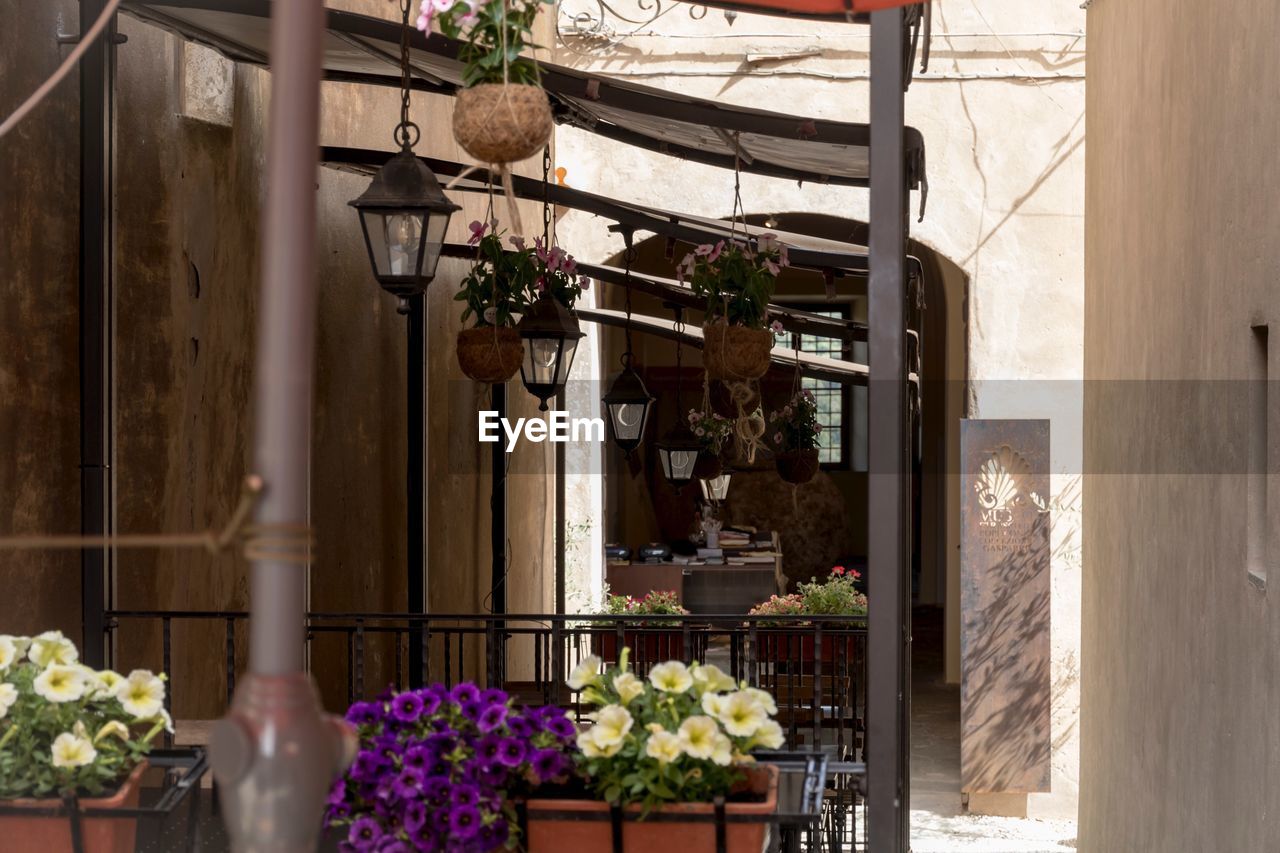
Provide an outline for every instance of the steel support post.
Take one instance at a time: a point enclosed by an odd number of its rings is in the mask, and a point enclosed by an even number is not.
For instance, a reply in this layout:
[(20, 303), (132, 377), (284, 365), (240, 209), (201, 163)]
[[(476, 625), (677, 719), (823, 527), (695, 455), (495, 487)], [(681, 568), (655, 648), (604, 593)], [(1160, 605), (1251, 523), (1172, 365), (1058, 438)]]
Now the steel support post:
[[(426, 296), (422, 294), (409, 298), (407, 350), (407, 478), (407, 611), (411, 614), (425, 614), (427, 610), (426, 523), (426, 446), (425, 413), (427, 384), (426, 361)], [(423, 632), (420, 626), (409, 631), (409, 682), (411, 687), (421, 687), (424, 670)]]
[[(110, 458), (112, 443), (111, 347), (114, 222), (114, 190), (113, 167), (116, 24), (115, 16), (80, 61), (79, 367), (81, 534), (98, 537), (110, 533), (112, 505)], [(86, 664), (100, 668), (106, 665), (105, 623), (111, 554), (109, 547), (84, 548), (81, 552), (82, 655)], [(98, 19), (107, 0), (82, 0), (80, 7), (81, 36)]]
[[(555, 613), (564, 615), (566, 608), (566, 549), (567, 545), (566, 506), (566, 446), (564, 442), (554, 443), (555, 505)], [(556, 394), (555, 409), (562, 411), (566, 408), (566, 391), (562, 387)]]
[[(491, 574), (490, 611), (495, 614), (506, 613), (507, 537), (507, 503), (506, 478), (508, 455), (503, 441), (492, 443), (491, 460)], [(491, 387), (493, 409), (500, 423), (507, 413), (507, 387), (505, 383), (494, 383)]]
[(869, 590), (873, 603), (869, 616), (868, 809), (869, 850), (873, 853), (901, 853), (908, 849), (908, 729), (905, 713), (907, 694), (907, 597), (906, 504), (909, 499), (906, 452), (905, 267), (907, 200), (904, 146), (904, 87), (905, 49), (903, 8), (872, 12), (871, 33), (871, 106), (868, 342), (869, 346)]
[(272, 5), (270, 60), (272, 76), (254, 403), (254, 471), (264, 479), (265, 491), (255, 513), (258, 535), (251, 548), (250, 674), (239, 682), (229, 715), (218, 723), (211, 737), (211, 757), (233, 850), (291, 853), (316, 850), (325, 798), (333, 780), (354, 757), (355, 734), (342, 720), (322, 714), (313, 682), (304, 671), (306, 578), (311, 556), (303, 534), (308, 526), (309, 463), (316, 325), (316, 194), (321, 55), (325, 16), (323, 0), (277, 0)]

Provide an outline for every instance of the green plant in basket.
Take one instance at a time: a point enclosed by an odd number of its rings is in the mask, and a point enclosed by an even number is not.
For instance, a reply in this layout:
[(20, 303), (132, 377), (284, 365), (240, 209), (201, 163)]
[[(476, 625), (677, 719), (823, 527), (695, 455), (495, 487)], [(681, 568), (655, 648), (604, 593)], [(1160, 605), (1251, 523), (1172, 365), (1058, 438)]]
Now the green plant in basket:
[(680, 282), (688, 281), (694, 293), (706, 300), (707, 324), (723, 319), (728, 325), (762, 329), (766, 326), (769, 302), (773, 294), (777, 275), (789, 263), (786, 246), (779, 243), (773, 235), (763, 234), (752, 243), (736, 240), (700, 245), (677, 265), (677, 277)]
[(597, 796), (613, 804), (642, 804), (644, 813), (665, 803), (707, 802), (730, 794), (743, 778), (742, 768), (754, 762), (749, 753), (755, 748), (776, 749), (784, 743), (783, 730), (774, 717), (778, 711), (773, 697), (765, 691), (738, 684), (715, 666), (668, 661), (654, 666), (643, 680), (629, 670), (629, 649), (623, 649), (617, 665), (601, 673), (601, 659), (590, 655), (575, 668), (568, 682), (572, 690), (581, 691), (581, 702), (593, 708), (592, 725), (578, 734), (580, 771)]
[(532, 41), (532, 27), (544, 0), (492, 0), (488, 2), (473, 0), (422, 0), (417, 26), (418, 30), (429, 31), (433, 21), (437, 22), (442, 33), (451, 38), (463, 40), (458, 57), (464, 67), (463, 85), (470, 86), (485, 83), (539, 84), (538, 65), (520, 55), (526, 50), (538, 47)]
[(539, 275), (539, 268), (533, 250), (525, 247), (523, 239), (517, 236), (509, 238), (511, 251), (503, 247), (502, 233), (494, 220), (487, 223), (476, 221), (470, 224), (472, 234), (467, 243), (477, 248), (477, 258), (461, 283), (454, 300), (465, 303), (462, 320), (474, 319), (475, 326), (514, 326), (517, 317), (527, 309), (531, 292)]
[(818, 420), (817, 405), (813, 393), (806, 389), (797, 392), (784, 407), (769, 414), (767, 435), (772, 448), (777, 452), (800, 451), (819, 449), (822, 426)]
[(58, 631), (50, 631), (32, 638), (0, 634), (0, 799), (54, 797), (69, 791), (96, 797), (117, 788), (148, 753), (156, 736), (166, 729), (172, 733), (172, 721), (164, 706), (164, 676), (138, 669), (125, 676), (110, 670), (97, 671), (80, 663), (78, 649)]

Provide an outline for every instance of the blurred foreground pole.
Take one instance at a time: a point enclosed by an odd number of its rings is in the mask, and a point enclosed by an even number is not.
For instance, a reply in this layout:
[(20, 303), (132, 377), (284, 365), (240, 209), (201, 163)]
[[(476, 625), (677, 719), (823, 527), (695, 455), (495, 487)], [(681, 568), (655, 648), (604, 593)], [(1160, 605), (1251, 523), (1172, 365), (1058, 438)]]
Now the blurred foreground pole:
[(211, 762), (221, 790), (225, 819), (236, 853), (310, 853), (316, 849), (325, 799), (332, 780), (350, 763), (355, 737), (341, 720), (322, 714), (312, 681), (304, 671), (304, 622), (309, 551), (307, 534), (308, 480), (316, 315), (315, 220), (321, 54), (325, 15), (322, 0), (277, 0), (272, 4), (270, 124), (254, 402), (254, 473), (264, 478), (265, 492), (256, 514), (257, 531), (249, 550), (252, 574), (250, 674), (240, 682), (229, 715), (218, 723), (211, 740)]

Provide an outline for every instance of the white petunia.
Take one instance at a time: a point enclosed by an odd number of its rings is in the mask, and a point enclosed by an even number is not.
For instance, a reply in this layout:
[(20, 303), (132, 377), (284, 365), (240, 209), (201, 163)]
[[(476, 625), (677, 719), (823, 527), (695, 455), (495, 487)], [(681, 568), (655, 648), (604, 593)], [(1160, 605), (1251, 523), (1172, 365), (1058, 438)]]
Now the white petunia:
[(644, 684), (631, 673), (627, 672), (618, 675), (613, 678), (613, 685), (620, 698), (621, 704), (626, 705), (644, 693)]
[(113, 696), (120, 685), (125, 682), (125, 677), (117, 672), (108, 669), (97, 672), (95, 682), (99, 687), (101, 691), (101, 696)]
[(715, 693), (706, 693), (701, 698), (701, 706), (703, 711), (708, 715), (718, 718), (724, 705), (725, 698), (723, 695)]
[(52, 703), (59, 703), (77, 701), (86, 693), (86, 683), (82, 674), (76, 667), (54, 664), (49, 666), (38, 676), (34, 679), (33, 688), (38, 695)]
[(18, 699), (18, 691), (15, 685), (7, 683), (0, 683), (0, 719), (4, 719), (9, 710)]
[(718, 737), (722, 736), (716, 720), (708, 716), (699, 716), (688, 717), (680, 726), (679, 735), (683, 751), (691, 757), (699, 759), (707, 759), (711, 758), (716, 749)]
[(97, 756), (97, 752), (92, 743), (86, 738), (70, 732), (64, 732), (55, 739), (51, 749), (53, 766), (60, 768), (74, 768), (91, 764)]
[(140, 720), (154, 718), (162, 711), (165, 692), (163, 680), (146, 670), (135, 670), (116, 688), (115, 695), (125, 711)]
[(47, 667), (53, 664), (69, 665), (75, 663), (78, 659), (78, 652), (74, 644), (59, 631), (49, 631), (41, 634), (32, 639), (28, 655), (28, 659), (40, 667)]
[(573, 690), (578, 691), (595, 682), (599, 676), (599, 672), (602, 662), (601, 658), (594, 655), (589, 655), (577, 664), (572, 671), (567, 682), (569, 687)]
[(657, 760), (662, 764), (667, 764), (680, 758), (683, 753), (683, 749), (680, 738), (675, 734), (664, 730), (654, 733), (650, 736), (646, 745), (646, 755)]
[(596, 723), (591, 731), (597, 745), (603, 748), (607, 748), (616, 744), (621, 744), (634, 725), (634, 720), (630, 713), (623, 706), (615, 704), (603, 708), (596, 714)]
[(714, 763), (720, 766), (728, 766), (733, 761), (733, 748), (732, 741), (725, 735), (720, 732), (715, 739), (711, 758)]
[(736, 685), (732, 678), (714, 665), (698, 665), (692, 668), (692, 675), (695, 683), (701, 692), (720, 692), (734, 689)]
[(765, 711), (770, 716), (775, 716), (778, 712), (777, 706), (774, 697), (768, 692), (759, 688), (747, 687), (741, 691), (756, 699), (761, 704)]
[(669, 661), (652, 667), (648, 677), (655, 688), (668, 693), (684, 693), (693, 685), (693, 679), (688, 668), (683, 663), (676, 661)]
[(598, 743), (595, 726), (579, 734), (577, 740), (577, 746), (586, 758), (609, 758), (616, 754), (622, 747), (622, 741), (602, 746)]
[(128, 727), (118, 720), (111, 720), (102, 726), (95, 735), (92, 742), (96, 745), (106, 738), (114, 736), (123, 741), (128, 741), (130, 733)]
[(751, 747), (759, 746), (769, 749), (779, 749), (785, 744), (785, 737), (782, 727), (777, 721), (771, 719), (765, 721), (757, 730), (752, 738)]
[(719, 713), (716, 715), (728, 733), (737, 737), (751, 737), (768, 718), (765, 708), (755, 697), (742, 690), (729, 695), (721, 705)]
[(0, 671), (6, 670), (14, 663), (18, 656), (17, 646), (12, 637), (7, 635), (0, 635)]

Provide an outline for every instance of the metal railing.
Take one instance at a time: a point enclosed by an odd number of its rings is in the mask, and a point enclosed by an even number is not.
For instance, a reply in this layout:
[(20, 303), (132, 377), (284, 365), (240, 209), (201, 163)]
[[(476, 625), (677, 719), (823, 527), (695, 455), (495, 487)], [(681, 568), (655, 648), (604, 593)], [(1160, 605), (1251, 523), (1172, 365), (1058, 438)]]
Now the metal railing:
[[(827, 617), (819, 624), (798, 617), (578, 615), (528, 614), (487, 615), (368, 613), (308, 613), (306, 623), (309, 667), (332, 706), (371, 698), (383, 691), (439, 682), (448, 686), (466, 680), (508, 691), (518, 704), (557, 704), (578, 711), (577, 696), (565, 683), (574, 666), (590, 653), (615, 662), (622, 647), (629, 647), (631, 668), (642, 676), (656, 663), (671, 659), (716, 664), (733, 678), (769, 691), (775, 698), (789, 750), (823, 750), (837, 767), (865, 761), (867, 644), (866, 617)], [(248, 612), (119, 610), (106, 614), (107, 648), (114, 664), (123, 668), (143, 666), (168, 672), (167, 708), (179, 718), (219, 716), (235, 690), (236, 675), (246, 664)], [(808, 849), (830, 851), (861, 850), (862, 800), (855, 774), (836, 771), (828, 782), (820, 827), (810, 834)], [(421, 660), (418, 672), (411, 671), (409, 660)], [(421, 656), (408, 654), (412, 643), (421, 649)]]

